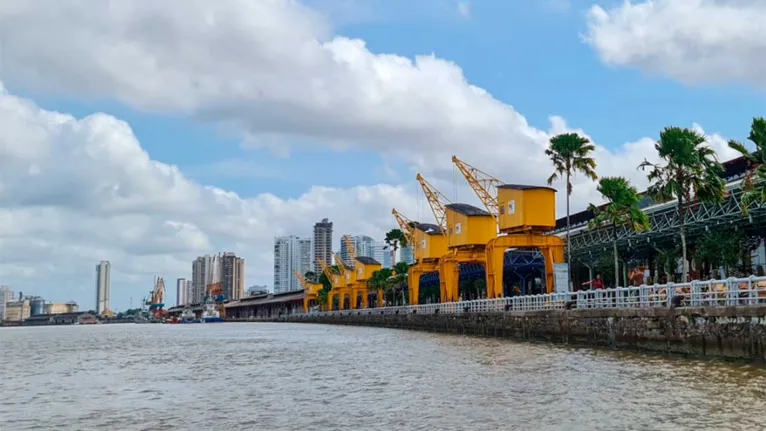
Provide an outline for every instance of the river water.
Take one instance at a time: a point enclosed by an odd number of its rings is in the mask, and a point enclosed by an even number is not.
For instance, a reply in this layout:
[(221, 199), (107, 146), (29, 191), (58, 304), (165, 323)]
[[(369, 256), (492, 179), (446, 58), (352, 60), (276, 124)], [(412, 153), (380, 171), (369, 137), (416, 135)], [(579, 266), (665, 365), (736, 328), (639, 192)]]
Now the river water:
[(730, 430), (763, 429), (766, 424), (766, 372), (763, 368), (586, 349), (384, 329), (298, 324), (245, 323), (196, 325), (107, 325), (13, 328), (0, 328), (0, 430), (420, 430)]

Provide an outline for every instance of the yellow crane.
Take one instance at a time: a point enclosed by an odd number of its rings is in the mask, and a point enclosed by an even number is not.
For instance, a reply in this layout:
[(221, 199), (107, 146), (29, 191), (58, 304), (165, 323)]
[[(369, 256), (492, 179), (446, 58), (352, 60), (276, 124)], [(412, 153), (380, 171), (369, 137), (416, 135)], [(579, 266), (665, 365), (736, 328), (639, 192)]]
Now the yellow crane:
[(321, 283), (317, 283), (307, 280), (305, 276), (296, 271), (293, 271), (294, 275), (299, 281), (304, 290), (305, 294), (304, 299), (304, 312), (308, 313), (312, 307), (318, 305), (319, 293), (323, 287)]
[(334, 307), (334, 300), (337, 296), (339, 299), (339, 309), (344, 310), (344, 303), (343, 292), (344, 294), (346, 285), (344, 277), (336, 272), (322, 259), (317, 259), (317, 261), (321, 267), (323, 272), (330, 282), (331, 286), (331, 290), (328, 296), (328, 307), (331, 311)]
[(348, 308), (352, 309), (356, 309), (358, 304), (353, 296), (353, 292), (356, 288), (354, 285), (354, 274), (353, 270), (348, 268), (338, 254), (333, 252), (333, 255), (337, 265), (340, 270), (342, 280), (343, 278), (342, 284), (339, 288), (339, 292), (341, 300), (341, 309), (346, 309), (346, 298), (348, 298)]
[[(370, 296), (369, 281), (375, 272), (383, 268), (381, 263), (372, 258), (358, 255), (354, 244), (350, 237), (344, 236), (343, 238), (352, 261), (354, 262), (354, 282), (352, 290), (352, 297), (359, 302), (362, 308), (368, 308)], [(383, 290), (376, 290), (377, 305), (381, 308), (384, 304), (383, 299)]]
[(459, 273), (461, 264), (475, 263), (485, 265), (486, 259), (486, 245), (490, 239), (496, 236), (496, 224), (493, 218), (488, 212), (468, 204), (460, 203), (451, 203), (445, 196), (418, 174), (416, 178), (421, 187), (434, 215), (436, 221), (447, 241), (447, 253), (439, 258), (439, 273), (442, 302), (451, 302), (459, 300)]
[(564, 262), (564, 240), (557, 236), (548, 234), (555, 228), (556, 221), (555, 206), (556, 190), (550, 187), (506, 184), (494, 177), (472, 166), (453, 156), (452, 160), (495, 221), (497, 235), (486, 242), (486, 259), (487, 289), (489, 298), (503, 297), (503, 277), (504, 255), (509, 248), (520, 249), (539, 249), (545, 258), (546, 285), (548, 294), (555, 290), (555, 264)]
[(441, 227), (435, 224), (414, 222), (408, 219), (396, 210), (392, 208), (392, 213), (401, 229), (404, 233), (415, 257), (415, 264), (409, 267), (408, 278), (409, 303), (416, 306), (419, 302), (420, 282), (422, 275), (439, 271), (439, 259), (447, 253), (447, 244), (446, 237)]

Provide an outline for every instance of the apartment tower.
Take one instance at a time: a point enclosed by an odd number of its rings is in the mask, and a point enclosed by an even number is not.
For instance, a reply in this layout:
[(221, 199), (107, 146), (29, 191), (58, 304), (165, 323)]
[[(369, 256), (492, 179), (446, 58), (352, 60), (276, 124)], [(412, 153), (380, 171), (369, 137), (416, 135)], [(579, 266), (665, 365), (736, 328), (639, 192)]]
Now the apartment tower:
[(99, 315), (110, 309), (110, 261), (101, 261), (96, 267), (96, 306), (95, 311)]
[(330, 266), (332, 263), (332, 243), (333, 223), (328, 220), (328, 218), (324, 218), (321, 222), (316, 223), (314, 226), (314, 230), (313, 253), (311, 257), (312, 266), (315, 273), (321, 272), (321, 267), (318, 262), (320, 259)]
[(223, 294), (228, 298), (232, 300), (237, 300), (245, 297), (245, 264), (244, 259), (237, 257), (235, 253), (225, 252), (220, 256), (221, 274), (221, 278), (223, 290)]
[(294, 236), (287, 236), (283, 237), (276, 237), (274, 244), (274, 294), (300, 290), (302, 287), (299, 280), (295, 277), (294, 272), (304, 274), (311, 269), (311, 258), (312, 250), (310, 238), (301, 238)]

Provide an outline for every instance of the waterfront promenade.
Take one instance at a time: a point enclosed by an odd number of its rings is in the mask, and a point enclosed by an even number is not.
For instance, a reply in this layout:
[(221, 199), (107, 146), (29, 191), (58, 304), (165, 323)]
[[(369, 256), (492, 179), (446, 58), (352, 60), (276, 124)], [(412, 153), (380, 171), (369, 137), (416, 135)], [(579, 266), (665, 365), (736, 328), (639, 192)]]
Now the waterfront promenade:
[(513, 297), (449, 303), (297, 314), (280, 316), (277, 321), (373, 326), (554, 342), (756, 362), (766, 362), (766, 276), (739, 279), (699, 281), (684, 283)]

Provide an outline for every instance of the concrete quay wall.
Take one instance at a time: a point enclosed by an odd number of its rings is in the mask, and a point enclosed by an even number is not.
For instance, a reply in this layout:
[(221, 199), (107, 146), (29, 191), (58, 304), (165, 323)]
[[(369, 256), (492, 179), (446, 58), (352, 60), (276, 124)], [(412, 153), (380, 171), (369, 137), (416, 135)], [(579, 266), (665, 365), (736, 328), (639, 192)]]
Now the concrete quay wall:
[(282, 317), (274, 321), (367, 326), (484, 336), (533, 341), (542, 341), (594, 347), (602, 347), (696, 357), (766, 363), (766, 305), (749, 307), (729, 307), (549, 310), (513, 312), (447, 314), (382, 314), (371, 311), (369, 315), (353, 311), (329, 315), (298, 315)]

